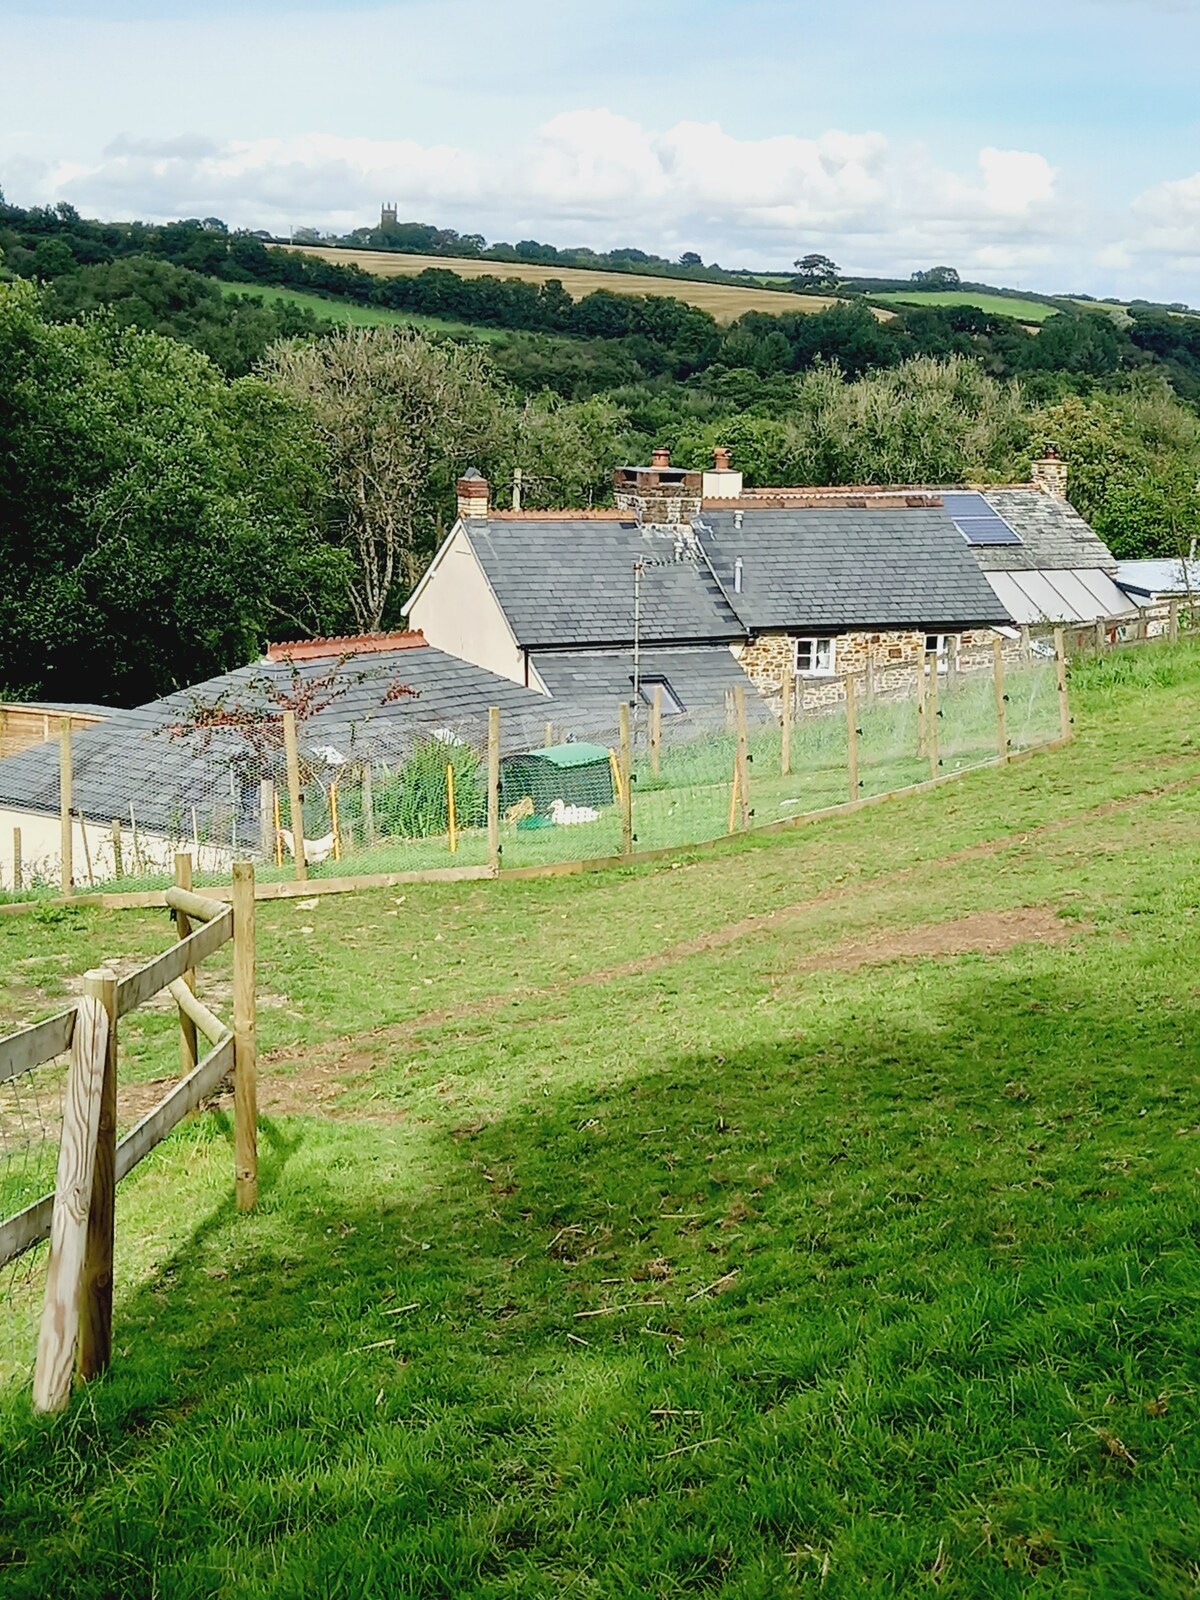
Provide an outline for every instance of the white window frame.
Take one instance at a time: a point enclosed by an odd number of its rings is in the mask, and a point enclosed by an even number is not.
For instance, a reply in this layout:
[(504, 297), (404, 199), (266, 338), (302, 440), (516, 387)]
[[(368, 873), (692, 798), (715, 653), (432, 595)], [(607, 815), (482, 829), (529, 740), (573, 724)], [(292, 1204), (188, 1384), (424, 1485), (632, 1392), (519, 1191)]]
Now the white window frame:
[[(936, 654), (938, 675), (944, 675), (949, 673), (951, 658), (957, 663), (959, 644), (959, 635), (941, 633), (937, 634), (927, 633), (924, 638), (925, 654)], [(934, 641), (934, 649), (930, 649), (930, 640)]]
[[(793, 676), (804, 678), (832, 678), (836, 672), (836, 640), (831, 636), (801, 636), (793, 639)], [(801, 646), (808, 646), (810, 659), (813, 665), (804, 669), (800, 663)], [(828, 653), (825, 665), (821, 664), (821, 653)]]

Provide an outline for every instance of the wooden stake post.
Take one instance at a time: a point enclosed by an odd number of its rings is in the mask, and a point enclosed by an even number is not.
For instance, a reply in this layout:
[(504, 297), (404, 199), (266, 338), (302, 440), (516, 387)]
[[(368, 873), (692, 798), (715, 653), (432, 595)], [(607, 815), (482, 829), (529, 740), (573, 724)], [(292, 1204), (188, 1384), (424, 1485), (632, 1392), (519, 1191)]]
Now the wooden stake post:
[(118, 817), (111, 820), (110, 828), (115, 879), (123, 878), (122, 824)]
[(847, 724), (849, 797), (852, 801), (858, 798), (859, 783), (858, 766), (858, 749), (857, 702), (856, 685), (853, 676), (848, 674), (845, 679), (845, 697)]
[(1168, 604), (1168, 640), (1172, 643), (1177, 642), (1179, 637), (1179, 597), (1171, 597)]
[(998, 754), (1002, 757), (1007, 756), (1009, 749), (1006, 722), (1006, 698), (1004, 685), (1003, 640), (998, 636), (993, 639), (993, 660)]
[(1070, 739), (1072, 731), (1068, 697), (1065, 647), (1063, 629), (1059, 627), (1054, 630), (1056, 670), (1056, 679), (1060, 718), (1060, 733), (1063, 740)]
[(501, 850), (500, 843), (500, 709), (492, 706), (489, 710), (488, 725), (488, 759), (487, 763), (488, 781), (487, 814), (488, 848), (488, 864), (495, 873), (499, 871)]
[(736, 725), (736, 767), (739, 823), (742, 830), (750, 826), (750, 795), (748, 743), (745, 688), (740, 682), (734, 690), (734, 701)]
[(95, 1150), (79, 1306), (78, 1373), (84, 1381), (106, 1371), (111, 1359), (115, 1193), (117, 1041), (117, 980), (115, 974), (104, 968), (85, 975), (84, 996), (102, 1008), (106, 1016), (103, 1069), (96, 1126)]
[(255, 1207), (258, 1189), (256, 1063), (256, 984), (254, 866), (249, 861), (235, 862), (232, 869), (233, 939), (233, 994), (235, 1150), (236, 1204), (241, 1211)]
[(633, 854), (632, 762), (632, 754), (629, 704), (622, 702), (619, 707), (620, 776), (620, 796), (622, 839), (622, 854), (628, 856)]
[[(197, 1029), (194, 1021), (181, 1010), (180, 1015), (180, 1059), (181, 1075), (185, 1076), (196, 1067), (198, 1059)], [(189, 852), (177, 852), (175, 856), (175, 886), (190, 893), (193, 886), (193, 861)], [(193, 930), (190, 918), (184, 911), (175, 910), (177, 936), (181, 940), (187, 938)], [(182, 974), (181, 982), (194, 994), (196, 989), (195, 969), (189, 969)]]
[(22, 836), (20, 827), (13, 827), (13, 890), (22, 890), (23, 884)]
[(259, 824), (260, 828), (259, 851), (262, 861), (267, 864), (274, 859), (276, 839), (276, 813), (277, 797), (274, 784), (270, 778), (260, 780), (259, 795)]
[(453, 854), (457, 851), (458, 836), (456, 806), (454, 766), (451, 762), (446, 764), (446, 792), (449, 852)]
[(375, 844), (375, 823), (373, 805), (373, 788), (372, 769), (370, 763), (366, 761), (362, 768), (361, 791), (361, 809), (365, 844), (370, 845)]
[(649, 739), (650, 747), (650, 762), (652, 775), (656, 779), (660, 776), (661, 762), (662, 718), (662, 699), (663, 691), (661, 683), (655, 683), (653, 690), (650, 717)]
[(929, 680), (926, 704), (926, 741), (931, 777), (937, 778), (940, 766), (939, 747), (939, 707), (938, 658), (936, 652), (927, 652), (926, 657), (929, 675)]
[(62, 893), (66, 896), (72, 894), (74, 885), (73, 864), (73, 834), (72, 801), (73, 776), (72, 765), (72, 731), (70, 719), (65, 717), (60, 720), (60, 878)]
[[(72, 1055), (64, 1102), (49, 1258), (33, 1390), (34, 1411), (53, 1412), (65, 1408), (70, 1395), (78, 1341), (89, 1217), (94, 1181), (98, 1131), (107, 1058), (108, 1014), (94, 994), (86, 992), (78, 1005), (72, 1041)], [(97, 970), (87, 974), (84, 982), (107, 980), (109, 973)]]
[(917, 757), (922, 758), (926, 755), (927, 745), (927, 696), (926, 689), (927, 667), (927, 655), (922, 653), (919, 664), (917, 708), (918, 722)]
[(303, 795), (300, 779), (299, 757), (295, 713), (290, 709), (284, 711), (284, 738), (288, 780), (290, 817), (296, 880), (307, 881), (308, 876), (305, 845), (303, 814)]
[(793, 713), (795, 686), (794, 674), (789, 670), (785, 670), (781, 687), (782, 691), (781, 746), (781, 775), (786, 776), (790, 775)]

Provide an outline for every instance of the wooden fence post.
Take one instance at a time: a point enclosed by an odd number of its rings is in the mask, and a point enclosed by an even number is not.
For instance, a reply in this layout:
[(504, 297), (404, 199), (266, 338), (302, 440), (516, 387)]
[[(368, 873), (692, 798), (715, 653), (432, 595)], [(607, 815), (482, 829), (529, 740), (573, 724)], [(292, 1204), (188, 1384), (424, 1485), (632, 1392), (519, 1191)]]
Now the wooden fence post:
[(22, 835), (20, 827), (13, 827), (13, 884), (14, 890), (22, 890), (23, 884)]
[(1054, 630), (1055, 648), (1056, 676), (1060, 718), (1060, 733), (1063, 740), (1071, 738), (1071, 721), (1068, 697), (1065, 650), (1063, 629), (1059, 627)]
[[(34, 1412), (57, 1412), (65, 1407), (69, 1399), (76, 1359), (89, 1214), (92, 1196), (101, 1103), (107, 1055), (108, 1016), (96, 997), (86, 993), (78, 1003), (72, 1040), (71, 1061), (64, 1099), (49, 1257), (33, 1387)], [(90, 972), (89, 979), (108, 975)]]
[(744, 830), (750, 826), (750, 796), (749, 763), (745, 686), (739, 683), (734, 689), (734, 700), (736, 723), (739, 814), (740, 827)]
[(926, 658), (929, 675), (929, 682), (926, 703), (926, 742), (931, 778), (937, 778), (940, 766), (939, 745), (940, 732), (938, 723), (939, 707), (938, 659), (936, 652), (926, 652)]
[(1021, 643), (1020, 648), (1021, 662), (1023, 666), (1029, 666), (1032, 661), (1032, 648), (1030, 628), (1028, 624), (1020, 624), (1020, 635)]
[(554, 726), (552, 721), (546, 721), (544, 731), (544, 748), (552, 748), (554, 744)]
[[(180, 1027), (180, 1062), (181, 1076), (185, 1076), (194, 1069), (198, 1061), (198, 1049), (197, 1032), (194, 1021), (181, 1010), (179, 1015)], [(190, 852), (176, 852), (174, 859), (174, 881), (176, 886), (190, 892), (193, 886), (193, 861)], [(189, 936), (192, 931), (191, 919), (183, 912), (176, 909), (175, 916), (177, 936), (181, 940)], [(195, 969), (189, 969), (181, 975), (183, 982), (194, 995), (196, 989)]]
[(851, 800), (857, 799), (859, 789), (858, 758), (857, 702), (855, 681), (851, 673), (845, 676), (845, 697), (847, 722), (849, 795)]
[(73, 834), (72, 801), (73, 776), (72, 767), (72, 730), (70, 717), (63, 717), (59, 723), (60, 741), (59, 773), (60, 777), (60, 882), (63, 895), (68, 897), (73, 891)]
[(112, 818), (110, 827), (115, 879), (120, 879), (124, 876), (123, 869), (122, 826), (120, 818)]
[(1179, 597), (1170, 597), (1168, 605), (1168, 641), (1174, 643), (1178, 641), (1179, 635)]
[(83, 1278), (79, 1298), (78, 1374), (83, 1381), (101, 1374), (111, 1361), (115, 1184), (117, 1057), (116, 975), (106, 968), (85, 973), (83, 993), (103, 1007), (107, 1021), (90, 1202), (88, 1212)]
[(918, 760), (926, 756), (927, 734), (926, 655), (922, 653), (919, 660), (919, 667), (917, 705), (918, 726), (917, 747)]
[(633, 854), (632, 757), (630, 722), (630, 707), (625, 701), (619, 705), (619, 737), (620, 749), (622, 854), (628, 856)]
[(294, 710), (289, 709), (284, 712), (284, 738), (288, 779), (290, 818), (296, 880), (306, 881), (308, 876), (305, 843), (303, 813), (303, 792), (301, 788), (298, 745), (295, 714)]
[(1106, 631), (1104, 618), (1100, 617), (1095, 619), (1094, 630), (1094, 643), (1097, 653), (1102, 652), (1106, 643)]
[(373, 804), (373, 781), (371, 764), (368, 760), (362, 767), (361, 791), (360, 800), (365, 844), (374, 845), (376, 837)]
[(89, 887), (94, 887), (95, 881), (93, 872), (89, 838), (87, 828), (87, 822), (85, 816), (80, 812), (76, 812), (79, 823), (87, 878)]
[(1007, 757), (1009, 750), (1006, 721), (1006, 698), (1004, 685), (1003, 640), (999, 635), (993, 639), (993, 660), (998, 752), (1001, 757)]
[(487, 764), (488, 780), (487, 817), (488, 845), (488, 864), (492, 871), (498, 873), (500, 866), (500, 757), (501, 753), (500, 730), (500, 708), (490, 707), (488, 717), (488, 759)]
[(260, 779), (259, 792), (259, 850), (262, 861), (267, 864), (274, 859), (276, 794), (273, 781), (269, 778)]
[(456, 853), (458, 838), (454, 768), (452, 762), (446, 764), (446, 791), (448, 834), (449, 853)]
[(782, 691), (781, 748), (781, 776), (790, 776), (793, 713), (795, 684), (794, 675), (789, 669), (785, 669), (781, 687)]
[(660, 775), (661, 761), (662, 718), (662, 702), (663, 690), (660, 682), (654, 685), (651, 705), (649, 735), (651, 773), (656, 780)]
[(240, 1210), (250, 1210), (256, 1205), (258, 1188), (256, 1058), (255, 872), (251, 861), (234, 862), (232, 871), (233, 937), (233, 1022), (235, 1061), (234, 1079), (236, 1204)]

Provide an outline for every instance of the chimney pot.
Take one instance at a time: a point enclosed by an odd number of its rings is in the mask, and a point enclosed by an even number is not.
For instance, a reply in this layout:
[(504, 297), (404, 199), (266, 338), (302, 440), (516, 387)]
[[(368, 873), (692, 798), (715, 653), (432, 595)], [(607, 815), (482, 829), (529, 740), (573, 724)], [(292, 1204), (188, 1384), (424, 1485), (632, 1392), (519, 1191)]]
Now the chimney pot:
[(670, 454), (668, 449), (664, 447), (656, 447), (652, 450), (651, 463), (652, 467), (661, 469), (670, 467)]
[(488, 520), (489, 512), (489, 483), (473, 466), (456, 483), (457, 501), (457, 512), (460, 519)]
[(724, 447), (714, 447), (714, 471), (723, 472), (730, 470), (730, 451)]

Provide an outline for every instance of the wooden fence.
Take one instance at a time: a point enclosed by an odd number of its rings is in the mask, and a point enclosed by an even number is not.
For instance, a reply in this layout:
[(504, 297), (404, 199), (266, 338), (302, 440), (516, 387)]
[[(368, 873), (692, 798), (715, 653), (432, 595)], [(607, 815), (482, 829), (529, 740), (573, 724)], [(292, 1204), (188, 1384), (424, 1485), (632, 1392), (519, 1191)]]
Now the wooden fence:
[[(231, 1073), (234, 1077), (236, 1198), (239, 1209), (253, 1208), (257, 1198), (255, 991), (255, 890), (253, 865), (234, 863), (230, 904), (190, 892), (190, 855), (176, 859), (176, 884), (158, 898), (176, 915), (178, 940), (170, 949), (122, 979), (105, 967), (88, 972), (76, 1007), (0, 1040), (0, 1084), (70, 1053), (55, 1190), (0, 1223), (0, 1266), (49, 1237), (50, 1249), (33, 1389), (35, 1411), (56, 1411), (68, 1404), (74, 1370), (83, 1381), (105, 1371), (111, 1359), (115, 1186)], [(119, 1020), (164, 990), (177, 1002), (183, 1077), (173, 1089), (118, 1142), (116, 1135)], [(195, 971), (206, 958), (233, 941), (232, 1023), (228, 1026), (195, 994)], [(202, 1036), (211, 1048), (198, 1060), (197, 1036)]]

